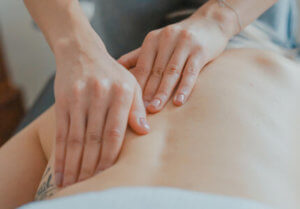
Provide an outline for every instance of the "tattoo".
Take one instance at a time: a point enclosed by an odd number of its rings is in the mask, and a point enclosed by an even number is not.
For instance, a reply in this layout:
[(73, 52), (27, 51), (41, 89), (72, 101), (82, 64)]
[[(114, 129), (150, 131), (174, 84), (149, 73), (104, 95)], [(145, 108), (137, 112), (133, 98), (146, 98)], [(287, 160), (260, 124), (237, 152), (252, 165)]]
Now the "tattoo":
[(35, 200), (43, 200), (47, 198), (49, 198), (54, 195), (55, 190), (57, 189), (55, 184), (54, 183), (53, 179), (53, 175), (51, 172), (51, 166), (48, 166), (45, 171), (43, 175), (42, 180), (40, 184), (36, 194), (35, 196)]

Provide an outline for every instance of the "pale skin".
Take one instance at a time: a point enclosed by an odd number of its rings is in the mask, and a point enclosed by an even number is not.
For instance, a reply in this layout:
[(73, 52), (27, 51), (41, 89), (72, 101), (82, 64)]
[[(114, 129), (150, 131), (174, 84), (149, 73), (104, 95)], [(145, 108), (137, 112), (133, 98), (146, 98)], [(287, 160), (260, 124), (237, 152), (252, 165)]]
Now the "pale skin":
[[(153, 113), (162, 110), (177, 85), (180, 85), (172, 102), (176, 105), (180, 105), (186, 102), (191, 93), (199, 73), (204, 66), (218, 56), (224, 49), (229, 39), (240, 30), (236, 14), (227, 7), (221, 7), (215, 0), (210, 0), (189, 18), (181, 22), (149, 33), (140, 49), (121, 57), (118, 64), (107, 52), (103, 42), (93, 29), (81, 10), (77, 0), (23, 0), (32, 16), (43, 32), (55, 56), (57, 68), (55, 83), (56, 115), (56, 130), (55, 177), (57, 186), (66, 186), (85, 179), (111, 166), (116, 160), (121, 149), (127, 124), (138, 134), (148, 134), (150, 127), (147, 122), (144, 101), (148, 111)], [(245, 27), (276, 2), (275, 0), (255, 0), (251, 1), (237, 0), (226, 0), (240, 16), (241, 27)], [(127, 67), (136, 66), (133, 70), (127, 71), (119, 63)]]
[(153, 131), (147, 135), (141, 136), (136, 134), (130, 129), (126, 129), (125, 140), (118, 161), (111, 167), (97, 174), (90, 178), (64, 188), (57, 188), (54, 183), (55, 131), (55, 106), (50, 109), (16, 136), (9, 140), (0, 150), (0, 204), (3, 208), (12, 209), (31, 201), (60, 197), (93, 191), (99, 191), (116, 187), (122, 187), (149, 186), (160, 187), (164, 186), (241, 198), (257, 201), (281, 209), (294, 209), (300, 207), (299, 197), (300, 171), (299, 167), (300, 153), (299, 129), (300, 115), (299, 106), (300, 76), (299, 65), (275, 53), (253, 49), (235, 49), (226, 51), (212, 62), (204, 67), (202, 74), (197, 79), (193, 93), (185, 105), (180, 108), (175, 107), (170, 99), (160, 114), (149, 115), (148, 119)]

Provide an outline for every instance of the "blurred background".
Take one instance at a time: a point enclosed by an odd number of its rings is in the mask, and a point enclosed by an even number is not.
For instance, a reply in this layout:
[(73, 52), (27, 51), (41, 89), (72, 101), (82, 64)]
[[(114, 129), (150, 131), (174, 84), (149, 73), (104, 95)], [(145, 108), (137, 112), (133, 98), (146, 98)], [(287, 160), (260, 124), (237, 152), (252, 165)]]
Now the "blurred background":
[[(22, 118), (27, 109), (32, 105), (47, 82), (55, 71), (55, 62), (54, 57), (42, 34), (35, 25), (25, 7), (23, 1), (19, 0), (1, 0), (0, 3), (0, 145), (1, 143), (1, 138), (6, 138), (13, 133), (11, 130), (15, 128)], [(80, 1), (85, 12), (92, 21), (94, 16), (94, 6), (93, 1)], [(300, 40), (299, 34), (297, 39)]]
[[(54, 57), (42, 34), (34, 23), (23, 2), (18, 0), (1, 0), (0, 3), (0, 146), (1, 144), (1, 139), (7, 139), (22, 119), (27, 109), (31, 107), (43, 88), (47, 82), (55, 72), (55, 62)], [(82, 1), (81, 4), (89, 18), (92, 18), (94, 12), (93, 7), (93, 3), (89, 1)]]

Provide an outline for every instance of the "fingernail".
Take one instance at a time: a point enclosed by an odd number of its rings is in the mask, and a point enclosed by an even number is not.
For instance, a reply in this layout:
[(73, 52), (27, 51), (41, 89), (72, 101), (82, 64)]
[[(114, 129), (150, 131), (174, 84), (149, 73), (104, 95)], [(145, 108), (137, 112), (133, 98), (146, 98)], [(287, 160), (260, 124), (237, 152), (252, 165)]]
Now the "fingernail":
[(151, 106), (152, 105), (156, 108), (158, 108), (161, 102), (159, 99), (155, 99), (151, 102)]
[(139, 120), (141, 127), (142, 125), (145, 129), (150, 130), (150, 127), (148, 123), (147, 124), (147, 120), (143, 117), (142, 116)]
[(62, 184), (62, 173), (59, 172), (55, 174), (55, 178), (56, 184), (57, 186), (61, 186)]
[(177, 96), (176, 94), (175, 101), (176, 101), (182, 104), (183, 104), (185, 96), (183, 95), (185, 94), (178, 94)]

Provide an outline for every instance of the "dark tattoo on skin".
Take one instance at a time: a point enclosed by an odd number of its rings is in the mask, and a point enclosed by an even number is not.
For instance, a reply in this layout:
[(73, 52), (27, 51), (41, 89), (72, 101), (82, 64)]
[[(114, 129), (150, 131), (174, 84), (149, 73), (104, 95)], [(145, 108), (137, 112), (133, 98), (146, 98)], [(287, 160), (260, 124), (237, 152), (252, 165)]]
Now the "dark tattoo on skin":
[(49, 165), (43, 175), (42, 180), (40, 184), (36, 194), (35, 196), (35, 200), (43, 200), (50, 197), (54, 195), (55, 190), (57, 189), (55, 184), (52, 182), (54, 182), (53, 178), (53, 174), (51, 172), (51, 168)]

